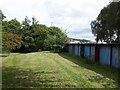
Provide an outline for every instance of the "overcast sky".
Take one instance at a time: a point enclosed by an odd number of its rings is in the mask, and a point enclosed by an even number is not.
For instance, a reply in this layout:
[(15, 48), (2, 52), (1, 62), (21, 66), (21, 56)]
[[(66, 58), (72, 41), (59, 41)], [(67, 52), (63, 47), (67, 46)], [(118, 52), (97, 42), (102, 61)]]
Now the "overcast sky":
[(90, 22), (93, 20), (95, 20), (99, 13), (101, 9), (109, 4), (110, 0), (0, 0), (0, 8), (4, 14), (7, 18), (9, 20), (14, 18), (18, 18), (16, 19), (21, 22), (22, 21), (24, 20), (25, 16), (28, 16), (30, 20), (31, 18), (31, 17), (35, 16), (39, 22), (39, 23), (44, 24), (45, 24), (48, 26), (52, 25), (57, 26), (65, 30), (67, 30), (67, 35), (72, 38), (86, 39), (90, 40), (94, 40), (94, 37), (91, 32)]

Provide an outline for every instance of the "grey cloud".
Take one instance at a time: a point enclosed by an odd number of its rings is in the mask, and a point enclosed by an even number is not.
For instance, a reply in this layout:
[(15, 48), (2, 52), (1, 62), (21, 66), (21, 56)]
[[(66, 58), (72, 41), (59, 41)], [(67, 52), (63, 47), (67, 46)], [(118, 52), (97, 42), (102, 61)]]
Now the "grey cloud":
[(69, 37), (82, 38), (94, 39), (93, 35), (92, 35), (90, 26), (90, 22), (96, 18), (100, 11), (103, 7), (104, 6), (108, 4), (109, 0), (16, 0), (10, 0), (12, 1), (6, 0), (1, 0), (1, 1), (0, 5), (3, 12), (7, 17), (9, 19), (16, 18), (21, 21), (22, 20), (23, 20), (26, 15), (30, 18), (34, 15), (40, 22), (41, 23), (49, 25), (51, 25), (51, 21), (53, 24), (53, 25), (61, 27), (64, 29), (67, 29), (68, 35)]

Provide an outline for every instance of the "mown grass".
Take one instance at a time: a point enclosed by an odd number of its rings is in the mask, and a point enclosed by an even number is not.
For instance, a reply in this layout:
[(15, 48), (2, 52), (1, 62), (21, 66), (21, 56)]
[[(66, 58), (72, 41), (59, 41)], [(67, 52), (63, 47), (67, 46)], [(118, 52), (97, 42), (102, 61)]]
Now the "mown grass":
[(60, 88), (119, 88), (120, 86), (120, 82), (119, 73), (117, 69), (106, 66), (100, 65), (96, 63), (91, 63), (79, 57), (73, 56), (67, 53), (60, 53), (40, 52), (35, 52), (37, 53), (33, 53), (19, 54), (20, 53), (14, 54), (10, 54), (10, 56), (4, 58), (2, 62), (3, 66), (2, 67), (3, 72), (2, 76), (3, 88), (51, 88), (55, 87)]

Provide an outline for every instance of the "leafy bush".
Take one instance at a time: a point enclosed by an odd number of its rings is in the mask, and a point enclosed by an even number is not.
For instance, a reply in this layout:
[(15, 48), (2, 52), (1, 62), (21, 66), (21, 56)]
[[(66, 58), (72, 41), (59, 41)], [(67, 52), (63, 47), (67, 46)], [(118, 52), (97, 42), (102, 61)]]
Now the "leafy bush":
[(53, 26), (55, 27), (50, 27), (48, 28), (49, 32), (47, 36), (47, 37), (44, 42), (44, 46), (46, 46), (46, 49), (52, 50), (56, 52), (59, 52), (66, 44), (68, 40), (67, 36), (60, 28)]
[(21, 39), (17, 34), (9, 33), (4, 33), (2, 36), (2, 47), (3, 51), (8, 51), (6, 50), (10, 51), (18, 49), (21, 47), (22, 40)]

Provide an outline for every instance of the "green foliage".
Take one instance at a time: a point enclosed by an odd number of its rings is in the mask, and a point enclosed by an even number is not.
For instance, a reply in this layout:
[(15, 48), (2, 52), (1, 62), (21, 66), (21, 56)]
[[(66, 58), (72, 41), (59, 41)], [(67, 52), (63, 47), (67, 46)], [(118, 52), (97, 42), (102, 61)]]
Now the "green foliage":
[(2, 26), (3, 32), (12, 33), (19, 34), (19, 33), (21, 29), (20, 21), (19, 23), (17, 20), (18, 19), (13, 19), (9, 21), (4, 20), (6, 21), (2, 21)]
[(19, 49), (21, 47), (21, 43), (22, 41), (20, 37), (16, 34), (9, 33), (3, 34), (2, 37), (2, 44), (3, 48), (2, 46), (3, 50), (4, 51), (8, 50), (9, 51)]
[(48, 49), (56, 51), (58, 51), (63, 48), (65, 44), (66, 44), (68, 39), (67, 38), (67, 37), (63, 31), (62, 33), (62, 30), (60, 28), (56, 27), (49, 27), (48, 30), (49, 30), (49, 34), (48, 34), (46, 39), (45, 40), (44, 44), (47, 48)]
[(7, 17), (5, 16), (4, 15), (0, 9), (0, 21), (3, 21), (4, 17), (5, 18)]
[[(44, 50), (52, 50), (56, 51), (56, 50), (58, 51), (63, 48), (67, 41), (67, 37), (66, 35), (60, 28), (56, 27), (48, 27), (45, 25), (39, 24), (36, 18), (34, 17), (33, 17), (31, 22), (30, 19), (26, 16), (24, 20), (24, 22), (23, 20), (21, 25), (20, 22), (17, 21), (17, 19), (13, 19), (9, 21), (5, 20), (4, 22), (3, 20), (2, 26), (3, 32), (16, 34), (20, 36), (22, 40), (22, 43), (19, 51), (28, 52), (34, 51), (38, 51), (39, 49)], [(11, 48), (13, 47), (8, 47)]]
[(58, 51), (63, 48), (66, 43), (67, 39), (67, 35), (66, 37), (65, 33), (63, 33), (61, 29), (57, 27), (47, 27), (46, 25), (38, 24), (38, 22), (36, 18), (34, 17), (33, 16), (31, 23), (32, 21), (32, 25), (30, 25), (30, 20), (26, 17), (22, 24), (22, 33), (23, 31), (22, 36), (23, 44), (22, 44), (25, 51), (36, 51), (40, 49), (45, 50), (52, 50), (56, 51), (56, 50)]
[(31, 51), (37, 51), (38, 49), (43, 47), (43, 43), (46, 35), (46, 31), (47, 29), (45, 28), (48, 28), (44, 25), (42, 25), (38, 24), (38, 22), (33, 16), (32, 21), (32, 25), (30, 25), (30, 21), (31, 22), (28, 18), (29, 17), (26, 17), (22, 24), (22, 33), (21, 34), (23, 42), (22, 44), (22, 48), (26, 51), (30, 52)]
[(96, 35), (96, 41), (98, 42), (99, 40), (102, 41), (109, 43), (120, 43), (120, 27), (119, 25), (120, 19), (119, 15), (120, 17), (120, 9), (119, 5), (120, 7), (120, 2), (113, 2), (111, 3), (106, 7), (103, 8), (98, 16), (96, 20), (92, 21), (91, 24), (92, 33), (93, 33), (95, 37)]

